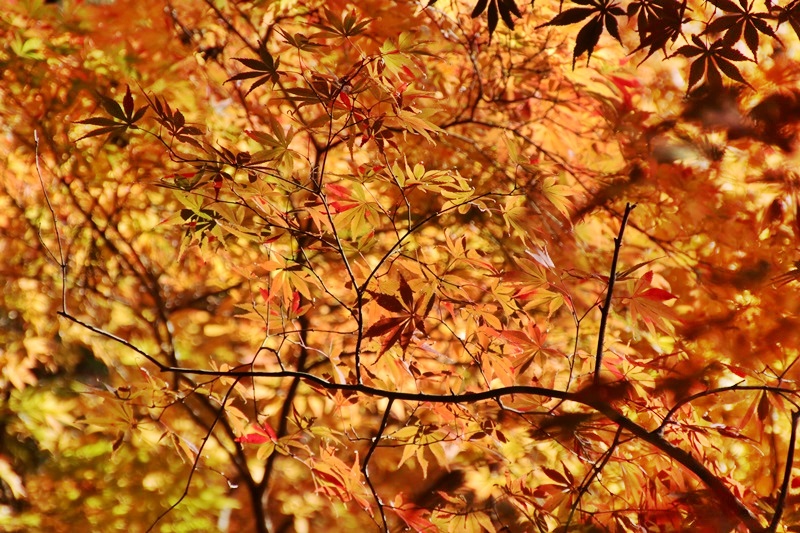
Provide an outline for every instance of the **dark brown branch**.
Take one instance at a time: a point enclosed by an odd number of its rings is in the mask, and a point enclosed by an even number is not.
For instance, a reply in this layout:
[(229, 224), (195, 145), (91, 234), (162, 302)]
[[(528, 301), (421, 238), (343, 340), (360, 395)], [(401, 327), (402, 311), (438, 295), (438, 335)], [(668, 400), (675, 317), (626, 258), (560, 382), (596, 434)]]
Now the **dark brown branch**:
[(517, 395), (530, 395), (570, 401), (585, 405), (601, 413), (622, 428), (656, 448), (694, 474), (712, 491), (723, 508), (735, 516), (754, 533), (766, 530), (759, 520), (732, 492), (725, 484), (698, 460), (689, 453), (672, 444), (663, 437), (659, 429), (650, 431), (615, 410), (611, 404), (591, 397), (584, 392), (569, 392), (543, 387), (518, 385), (458, 394), (436, 394), (395, 391), (376, 388), (360, 383), (336, 383), (306, 372), (284, 370), (276, 372), (239, 370), (221, 371), (175, 367), (164, 365), (129, 342), (77, 319), (65, 313), (58, 312), (63, 316), (136, 351), (158, 367), (163, 372), (189, 375), (226, 376), (236, 378), (293, 378), (301, 380), (324, 391), (339, 391), (403, 401), (453, 404), (471, 403)]
[(388, 403), (383, 416), (377, 433), (373, 439), (369, 449), (364, 459), (361, 470), (378, 506), (383, 526), (383, 531), (389, 532), (383, 503), (378, 495), (370, 478), (368, 469), (370, 460), (378, 445), (387, 426), (394, 399), (389, 399)]
[(774, 514), (768, 529), (769, 533), (774, 533), (778, 526), (785, 507), (786, 499), (788, 495), (795, 451), (797, 426), (800, 418), (800, 411), (792, 411), (791, 431), (785, 466), (784, 475)]
[(150, 355), (128, 341), (109, 332), (91, 325), (64, 311), (60, 311), (56, 314), (65, 318), (91, 331), (116, 342), (134, 351), (156, 366), (162, 372), (171, 367), (162, 363)]
[(627, 203), (623, 216), (618, 236), (614, 240), (614, 249), (608, 284), (605, 301), (601, 308), (601, 319), (599, 328), (594, 377), (595, 384), (600, 384), (600, 373), (602, 365), (604, 340), (608, 317), (610, 313), (614, 287), (616, 278), (617, 265), (624, 232), (630, 213), (636, 206), (636, 204)]
[(655, 447), (698, 477), (711, 491), (724, 509), (734, 515), (753, 533), (766, 531), (758, 518), (733, 493), (722, 481), (691, 454), (667, 441), (659, 431), (648, 431), (615, 410), (612, 406), (605, 402), (588, 399), (585, 403), (605, 415), (611, 420), (634, 435)]

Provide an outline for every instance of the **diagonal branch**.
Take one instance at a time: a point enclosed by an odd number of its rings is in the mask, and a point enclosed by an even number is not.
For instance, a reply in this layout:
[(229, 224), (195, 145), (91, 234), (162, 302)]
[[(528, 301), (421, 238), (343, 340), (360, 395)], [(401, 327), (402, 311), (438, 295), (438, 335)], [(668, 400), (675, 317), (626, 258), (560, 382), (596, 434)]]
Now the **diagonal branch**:
[(602, 365), (604, 340), (608, 317), (610, 313), (614, 287), (616, 278), (617, 265), (623, 237), (629, 216), (636, 204), (627, 203), (623, 216), (618, 236), (614, 240), (615, 244), (605, 301), (601, 308), (601, 319), (599, 328), (594, 377), (594, 384), (600, 384), (600, 373)]
[(796, 442), (796, 433), (798, 422), (800, 418), (800, 411), (795, 411), (792, 413), (791, 426), (791, 431), (786, 460), (784, 476), (774, 514), (767, 531), (774, 533), (778, 526), (785, 507), (786, 499), (788, 495), (794, 458)]
[(225, 406), (236, 385), (241, 378), (237, 378), (233, 384), (231, 384), (222, 401), (216, 416), (207, 431), (196, 453), (194, 461), (191, 467), (190, 472), (182, 493), (177, 500), (159, 515), (147, 530), (147, 533), (154, 530), (157, 524), (180, 504), (188, 495), (194, 475), (198, 468), (203, 452), (208, 441), (212, 435), (217, 424), (223, 417), (225, 412)]
[(586, 476), (580, 485), (575, 501), (571, 507), (564, 529), (566, 531), (568, 531), (575, 512), (578, 508), (583, 495), (587, 493), (591, 485), (614, 454), (619, 444), (623, 430), (622, 426), (619, 426), (613, 440), (608, 449), (603, 453), (602, 458), (599, 463), (593, 465), (591, 470)]
[(377, 493), (370, 478), (368, 470), (369, 462), (380, 441), (387, 426), (390, 413), (394, 400), (390, 398), (387, 405), (377, 433), (373, 439), (369, 449), (365, 457), (361, 470), (376, 502), (382, 519), (383, 531), (389, 532), (383, 503)]
[(736, 516), (752, 533), (766, 531), (757, 516), (740, 500), (733, 493), (720, 478), (713, 473), (701, 462), (689, 453), (666, 440), (658, 430), (649, 431), (617, 411), (609, 403), (599, 400), (585, 399), (584, 402), (606, 416), (612, 421), (629, 432), (656, 448), (691, 472), (707, 486), (717, 499), (722, 508)]
[(67, 264), (64, 255), (62, 240), (59, 229), (56, 215), (45, 185), (40, 165), (39, 144), (39, 138), (38, 131), (34, 131), (35, 155), (35, 167), (45, 201), (51, 216), (53, 225), (58, 252), (58, 257), (42, 242), (42, 244), (52, 260), (58, 264), (61, 271), (62, 287), (62, 311), (66, 311), (66, 294), (67, 290), (66, 286), (67, 268)]

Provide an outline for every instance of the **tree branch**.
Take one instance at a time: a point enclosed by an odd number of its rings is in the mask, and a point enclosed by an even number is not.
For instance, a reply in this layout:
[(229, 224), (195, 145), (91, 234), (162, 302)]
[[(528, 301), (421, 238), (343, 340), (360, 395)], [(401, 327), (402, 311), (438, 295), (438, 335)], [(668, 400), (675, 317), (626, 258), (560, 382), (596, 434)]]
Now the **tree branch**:
[(222, 417), (225, 410), (225, 406), (230, 395), (233, 391), (236, 384), (242, 378), (237, 378), (235, 382), (231, 384), (222, 401), (218, 412), (203, 438), (201, 443), (197, 451), (187, 480), (183, 491), (180, 497), (157, 517), (147, 530), (147, 533), (151, 532), (161, 520), (179, 505), (188, 495), (191, 486), (191, 482), (201, 460), (203, 451), (217, 424)]
[(648, 431), (620, 413), (614, 410), (612, 406), (605, 402), (586, 399), (585, 403), (605, 415), (611, 420), (637, 437), (652, 445), (683, 466), (701, 480), (713, 493), (721, 505), (728, 511), (736, 516), (752, 533), (765, 531), (764, 527), (759, 520), (732, 492), (724, 483), (698, 460), (689, 453), (667, 441), (658, 430), (654, 431)]
[[(244, 370), (221, 371), (175, 367), (165, 365), (129, 342), (103, 330), (90, 325), (66, 313), (60, 312), (58, 314), (122, 344), (132, 349), (157, 366), (161, 372), (195, 375), (262, 378), (292, 378), (301, 380), (324, 391), (339, 391), (403, 401), (451, 404), (470, 403), (516, 395), (530, 395), (570, 401), (585, 405), (601, 413), (622, 428), (653, 446), (683, 466), (703, 482), (715, 495), (723, 508), (735, 516), (753, 532), (766, 531), (759, 520), (732, 492), (725, 484), (698, 460), (689, 453), (672, 444), (663, 437), (659, 428), (654, 431), (649, 431), (615, 410), (611, 404), (588, 395), (583, 391), (571, 392), (535, 386), (517, 385), (457, 394), (440, 394), (420, 393), (386, 390), (359, 383), (336, 383), (306, 372), (285, 370), (275, 372)], [(628, 213), (634, 207), (629, 205)]]
[(384, 531), (389, 532), (383, 503), (378, 495), (370, 478), (368, 471), (369, 462), (380, 441), (387, 426), (391, 410), (394, 400), (390, 398), (381, 421), (377, 434), (373, 439), (369, 449), (365, 457), (361, 470), (376, 502), (381, 516)]
[(663, 431), (664, 427), (669, 423), (676, 412), (685, 405), (699, 398), (731, 391), (754, 391), (771, 392), (781, 394), (797, 395), (797, 391), (774, 386), (760, 385), (745, 385), (737, 384), (730, 386), (711, 389), (694, 394), (678, 401), (670, 408), (656, 432)]
[[(42, 242), (44, 248), (53, 261), (57, 263), (61, 271), (62, 285), (62, 311), (66, 311), (66, 284), (67, 264), (65, 259), (62, 241), (55, 212), (45, 186), (40, 164), (39, 147), (39, 138), (38, 133), (35, 129), (34, 134), (35, 151), (34, 149), (35, 161), (35, 167), (45, 201), (51, 216), (58, 252), (58, 257)], [(41, 235), (38, 236), (41, 240)]]
[(796, 433), (798, 422), (800, 418), (800, 411), (793, 411), (791, 421), (791, 432), (789, 441), (783, 481), (781, 487), (774, 514), (768, 529), (769, 533), (774, 533), (778, 526), (785, 507), (786, 499), (788, 495), (796, 443)]
[(578, 493), (572, 506), (563, 530), (568, 531), (574, 515), (580, 504), (581, 499), (588, 490), (594, 480), (601, 472), (614, 453), (620, 441), (622, 434), (623, 427), (618, 425), (618, 429), (610, 446), (603, 454), (599, 464), (594, 464), (590, 472), (585, 477), (578, 489)]
[(636, 204), (627, 203), (623, 216), (618, 236), (614, 240), (615, 244), (609, 278), (605, 302), (601, 307), (601, 319), (599, 328), (594, 378), (594, 384), (600, 384), (600, 373), (602, 365), (604, 340), (608, 317), (610, 313), (614, 287), (616, 278), (617, 265), (624, 232), (630, 213), (636, 206)]

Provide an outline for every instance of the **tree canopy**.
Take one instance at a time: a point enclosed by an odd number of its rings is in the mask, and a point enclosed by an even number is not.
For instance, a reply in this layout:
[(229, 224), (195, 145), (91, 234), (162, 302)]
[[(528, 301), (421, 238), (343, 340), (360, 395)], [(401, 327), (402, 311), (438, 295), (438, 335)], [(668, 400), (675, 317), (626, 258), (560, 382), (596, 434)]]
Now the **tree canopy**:
[(518, 5), (512, 0), (403, 0), (127, 1), (14, 1), (0, 16), (1, 231), (0, 364), (0, 529), (11, 531), (647, 531), (799, 531), (800, 472), (795, 469), (800, 370), (800, 184), (795, 137), (800, 116), (800, 4), (719, 0), (570, 1)]

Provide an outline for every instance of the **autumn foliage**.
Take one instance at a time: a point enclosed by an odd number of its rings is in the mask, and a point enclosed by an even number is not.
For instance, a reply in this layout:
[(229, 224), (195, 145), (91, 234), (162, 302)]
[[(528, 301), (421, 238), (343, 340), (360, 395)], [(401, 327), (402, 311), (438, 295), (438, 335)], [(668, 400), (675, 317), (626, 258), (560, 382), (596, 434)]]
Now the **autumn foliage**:
[(0, 304), (0, 529), (11, 531), (797, 531), (800, 527), (800, 471), (795, 470), (800, 370), (800, 185), (796, 137), (800, 114), (800, 4), (719, 0), (571, 1), (520, 5), (511, 0), (220, 1), (69, 1), (56, 4), (16, 0), (0, 15), (1, 231), (3, 289)]

